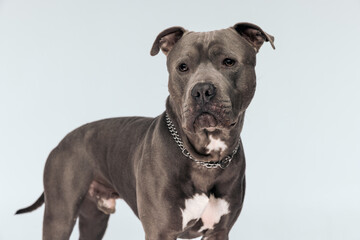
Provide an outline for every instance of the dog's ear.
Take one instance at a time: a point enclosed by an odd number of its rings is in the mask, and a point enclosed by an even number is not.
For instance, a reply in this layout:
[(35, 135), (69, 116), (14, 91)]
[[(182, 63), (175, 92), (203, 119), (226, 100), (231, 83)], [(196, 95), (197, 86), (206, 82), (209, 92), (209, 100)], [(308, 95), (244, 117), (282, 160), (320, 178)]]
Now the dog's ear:
[(150, 51), (151, 56), (155, 56), (159, 52), (160, 48), (164, 54), (167, 55), (179, 39), (182, 37), (186, 30), (184, 28), (180, 27), (173, 27), (166, 29), (159, 34), (155, 40), (152, 47), (151, 52)]
[(254, 24), (243, 22), (242, 23), (238, 23), (233, 26), (234, 29), (245, 39), (254, 47), (257, 53), (264, 42), (265, 41), (269, 41), (273, 49), (275, 49), (274, 42), (274, 37), (270, 35), (265, 32), (258, 26)]

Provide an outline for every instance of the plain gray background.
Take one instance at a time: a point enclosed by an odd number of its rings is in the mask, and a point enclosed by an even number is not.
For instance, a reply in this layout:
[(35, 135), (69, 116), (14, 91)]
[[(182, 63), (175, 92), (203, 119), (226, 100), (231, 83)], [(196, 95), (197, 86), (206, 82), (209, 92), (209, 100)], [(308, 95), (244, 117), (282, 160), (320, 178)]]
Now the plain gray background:
[[(178, 25), (194, 31), (207, 31), (229, 27), (240, 21), (253, 22), (275, 37), (276, 50), (266, 43), (258, 53), (257, 70), (258, 87), (253, 101), (248, 110), (242, 135), (247, 161), (247, 190), (244, 208), (230, 235), (230, 239), (265, 240), (360, 240), (360, 96), (360, 0), (330, 1), (307, 0), (303, 1), (205, 1), (185, 0), (181, 1), (49, 0), (1, 0), (0, 5), (0, 166), (0, 239), (40, 239), (43, 207), (30, 214), (14, 216), (16, 209), (32, 204), (42, 192), (42, 174), (47, 155), (68, 132), (85, 123), (104, 118), (119, 116), (156, 116), (164, 111), (167, 93), (167, 74), (164, 55), (151, 57), (149, 53), (153, 41), (159, 32), (168, 27)], [(116, 213), (111, 217), (105, 239), (145, 239), (141, 225), (127, 206), (119, 200)], [(77, 228), (71, 239), (78, 239)]]

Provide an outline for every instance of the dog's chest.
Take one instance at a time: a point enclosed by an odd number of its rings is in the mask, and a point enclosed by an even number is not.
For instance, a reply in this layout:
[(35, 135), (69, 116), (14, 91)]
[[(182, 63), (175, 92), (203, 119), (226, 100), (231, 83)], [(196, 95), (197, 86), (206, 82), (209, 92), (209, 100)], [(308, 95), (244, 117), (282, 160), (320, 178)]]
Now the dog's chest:
[(225, 200), (220, 198), (216, 198), (211, 194), (209, 198), (206, 194), (195, 194), (193, 197), (185, 200), (185, 208), (181, 209), (182, 215), (182, 226), (184, 230), (190, 221), (195, 220), (200, 220), (201, 218), (203, 224), (199, 231), (200, 232), (207, 229), (213, 229), (215, 224), (219, 223), (222, 216), (226, 215), (226, 214), (230, 213), (229, 208), (229, 203)]

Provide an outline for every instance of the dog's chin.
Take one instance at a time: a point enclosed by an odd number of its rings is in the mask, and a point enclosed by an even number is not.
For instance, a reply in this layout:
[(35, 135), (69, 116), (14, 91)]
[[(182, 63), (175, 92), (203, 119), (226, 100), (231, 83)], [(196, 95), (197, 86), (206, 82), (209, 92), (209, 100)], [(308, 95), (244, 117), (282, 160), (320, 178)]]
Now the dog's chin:
[(224, 119), (220, 119), (218, 118), (214, 115), (210, 113), (206, 112), (200, 114), (193, 120), (193, 124), (192, 128), (195, 133), (198, 132), (202, 131), (211, 132), (220, 131), (225, 129), (229, 129), (235, 126), (237, 122), (224, 121)]
[(208, 130), (206, 131), (212, 132), (216, 130), (219, 126), (218, 121), (215, 117), (215, 116), (209, 113), (201, 113), (200, 115), (196, 117), (194, 123), (193, 122), (193, 127), (196, 133), (197, 132), (203, 130)]
[(203, 112), (199, 114), (185, 119), (184, 120), (183, 124), (183, 128), (186, 132), (194, 134), (205, 131), (210, 133), (213, 132), (221, 131), (226, 129), (229, 130), (237, 125), (237, 121), (231, 121), (229, 118), (217, 116), (218, 115), (211, 113), (207, 112)]

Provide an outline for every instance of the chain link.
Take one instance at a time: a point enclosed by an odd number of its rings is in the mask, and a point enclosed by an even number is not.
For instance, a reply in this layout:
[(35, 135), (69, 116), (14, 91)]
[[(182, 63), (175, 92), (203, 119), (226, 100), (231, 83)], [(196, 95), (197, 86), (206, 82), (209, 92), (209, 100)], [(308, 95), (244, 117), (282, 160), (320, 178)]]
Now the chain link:
[(197, 164), (210, 169), (212, 168), (216, 168), (221, 167), (219, 168), (224, 169), (229, 166), (234, 156), (237, 152), (240, 146), (240, 139), (239, 137), (239, 142), (235, 149), (232, 152), (232, 154), (227, 156), (223, 159), (219, 161), (215, 162), (206, 162), (195, 159), (189, 152), (185, 147), (177, 131), (175, 126), (169, 117), (167, 113), (166, 114), (166, 123), (170, 133), (184, 156), (192, 160)]

